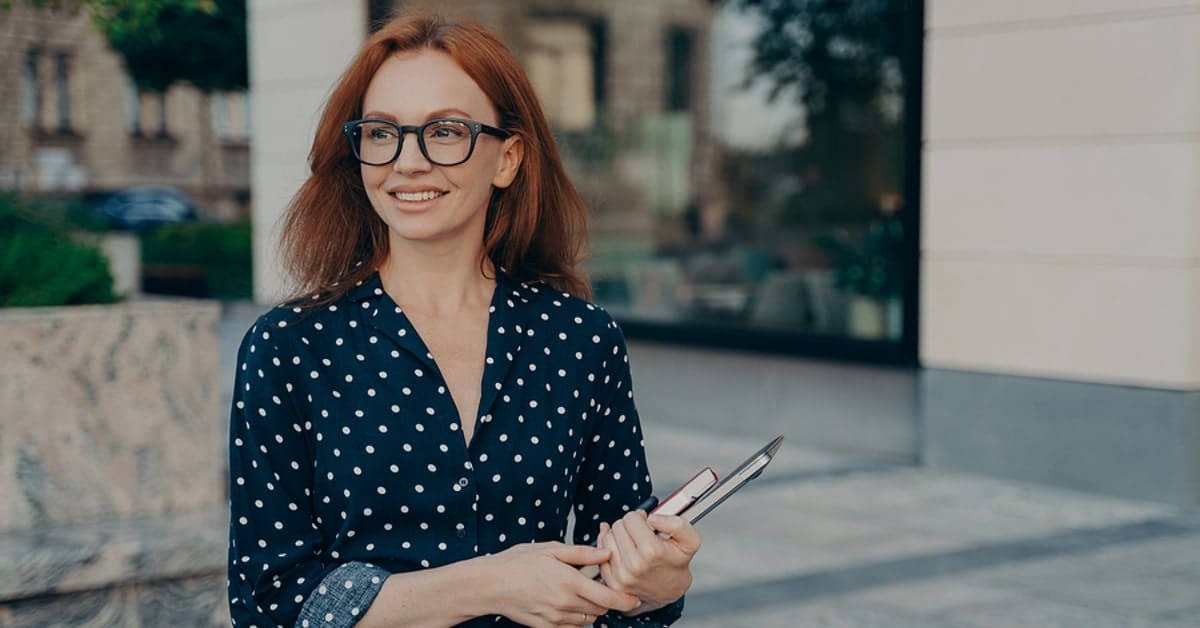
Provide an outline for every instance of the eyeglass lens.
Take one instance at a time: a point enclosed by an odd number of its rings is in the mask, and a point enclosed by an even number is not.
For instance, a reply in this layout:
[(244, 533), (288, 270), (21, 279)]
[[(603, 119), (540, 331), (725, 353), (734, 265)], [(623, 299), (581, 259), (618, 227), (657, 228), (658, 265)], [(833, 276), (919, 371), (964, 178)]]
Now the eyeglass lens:
[[(419, 144), (425, 157), (432, 163), (440, 165), (451, 165), (463, 162), (468, 158), (472, 147), (471, 128), (462, 122), (447, 120), (435, 120), (427, 123), (421, 127), (421, 140)], [(358, 123), (354, 128), (354, 134), (357, 139), (355, 146), (359, 160), (370, 165), (382, 165), (390, 162), (398, 156), (403, 135), (398, 126), (383, 121), (367, 121)]]

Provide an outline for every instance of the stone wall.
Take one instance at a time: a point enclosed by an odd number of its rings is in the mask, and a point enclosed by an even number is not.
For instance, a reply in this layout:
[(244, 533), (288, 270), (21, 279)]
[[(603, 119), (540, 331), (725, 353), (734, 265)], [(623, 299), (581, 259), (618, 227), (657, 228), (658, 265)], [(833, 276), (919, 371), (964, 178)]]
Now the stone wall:
[(0, 626), (198, 626), (227, 624), (224, 600), (226, 530), (224, 421), (218, 380), (217, 303), (201, 301), (139, 301), (119, 305), (0, 310), (0, 475), (0, 614)]

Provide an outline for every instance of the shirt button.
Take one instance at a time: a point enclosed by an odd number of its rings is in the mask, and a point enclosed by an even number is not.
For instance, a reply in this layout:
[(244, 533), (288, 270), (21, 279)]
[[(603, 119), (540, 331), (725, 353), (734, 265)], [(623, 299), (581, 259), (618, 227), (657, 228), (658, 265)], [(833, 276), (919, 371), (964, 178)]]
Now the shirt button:
[(466, 530), (460, 529), (456, 531), (456, 537), (460, 539), (465, 538), (466, 534)]
[(469, 480), (467, 478), (463, 477), (458, 480), (458, 486), (462, 488), (466, 488), (469, 484)]

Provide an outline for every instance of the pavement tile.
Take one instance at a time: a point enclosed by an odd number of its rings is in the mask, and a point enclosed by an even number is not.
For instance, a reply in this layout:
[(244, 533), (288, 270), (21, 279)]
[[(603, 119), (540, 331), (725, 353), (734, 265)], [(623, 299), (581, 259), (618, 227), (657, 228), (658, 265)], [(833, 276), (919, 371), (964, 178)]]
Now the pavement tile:
[[(1113, 549), (1101, 549), (1086, 555), (1033, 561), (1001, 568), (988, 575), (991, 582), (1010, 589), (1026, 591), (1041, 598), (1141, 616), (1150, 616), (1195, 608), (1200, 601), (1200, 580), (1192, 578), (1185, 579), (1169, 574), (1153, 574), (1136, 566), (1129, 568), (1127, 560), (1142, 560), (1136, 553), (1140, 542)], [(1188, 551), (1194, 556), (1200, 553), (1200, 536), (1191, 536), (1192, 547)]]
[(904, 614), (893, 609), (846, 602), (842, 601), (813, 604), (795, 604), (744, 613), (703, 617), (689, 617), (685, 614), (684, 618), (675, 624), (678, 628), (729, 628), (733, 627), (784, 628), (810, 627), (823, 628), (950, 628), (956, 625), (925, 616)]
[(1194, 628), (1200, 625), (1200, 604), (1184, 609), (1163, 613), (1155, 614), (1152, 625), (1156, 628)]
[(974, 628), (1136, 628), (1153, 626), (1153, 619), (1113, 611), (1044, 600), (1024, 599), (1019, 603), (1006, 602), (984, 603), (948, 614), (940, 619), (953, 625)]
[(913, 583), (906, 583), (869, 589), (846, 596), (856, 602), (899, 609), (917, 615), (940, 617), (955, 611), (984, 604), (1017, 604), (1025, 598), (1022, 593), (998, 586), (976, 577), (939, 578)]

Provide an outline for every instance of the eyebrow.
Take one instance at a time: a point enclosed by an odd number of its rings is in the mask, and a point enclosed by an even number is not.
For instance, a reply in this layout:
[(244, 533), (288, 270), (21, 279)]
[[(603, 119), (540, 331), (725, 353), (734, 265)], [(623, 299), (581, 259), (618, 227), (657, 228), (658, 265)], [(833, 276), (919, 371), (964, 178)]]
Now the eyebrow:
[[(469, 114), (461, 109), (453, 108), (445, 108), (428, 113), (425, 118), (426, 121), (433, 119), (445, 117), (459, 117), (469, 119), (475, 119)], [(363, 118), (380, 118), (399, 122), (397, 117), (388, 113), (372, 110), (363, 114)]]

